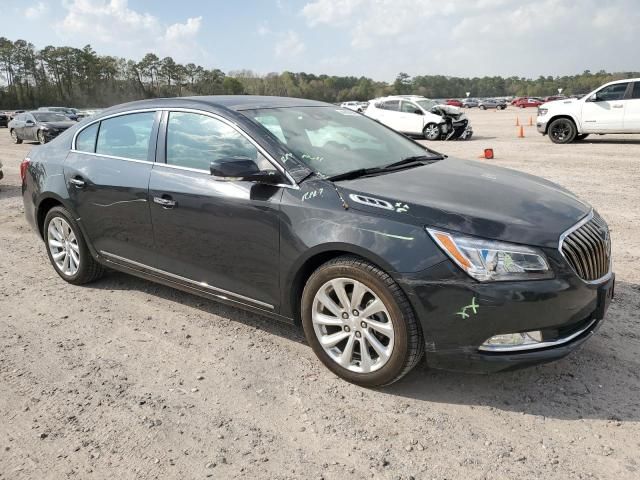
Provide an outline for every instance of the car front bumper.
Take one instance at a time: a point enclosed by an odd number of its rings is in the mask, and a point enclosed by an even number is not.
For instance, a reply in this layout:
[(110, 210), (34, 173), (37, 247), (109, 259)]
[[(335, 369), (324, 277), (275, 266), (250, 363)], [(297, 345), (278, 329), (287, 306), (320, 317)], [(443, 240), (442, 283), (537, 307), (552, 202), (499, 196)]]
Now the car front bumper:
[[(615, 277), (612, 273), (600, 283), (592, 284), (582, 281), (559, 257), (551, 261), (558, 266), (554, 279), (510, 282), (475, 282), (448, 260), (419, 274), (403, 275), (398, 280), (407, 294), (420, 320), (426, 342), (427, 362), (432, 368), (481, 373), (487, 373), (514, 369), (551, 361), (564, 357), (584, 343), (601, 325), (614, 291)], [(480, 349), (484, 342), (495, 335), (525, 332), (536, 330), (543, 331), (543, 343), (538, 347), (510, 347), (511, 351), (484, 351)]]
[(538, 119), (536, 122), (536, 127), (538, 132), (544, 135), (546, 134), (547, 126), (547, 122)]

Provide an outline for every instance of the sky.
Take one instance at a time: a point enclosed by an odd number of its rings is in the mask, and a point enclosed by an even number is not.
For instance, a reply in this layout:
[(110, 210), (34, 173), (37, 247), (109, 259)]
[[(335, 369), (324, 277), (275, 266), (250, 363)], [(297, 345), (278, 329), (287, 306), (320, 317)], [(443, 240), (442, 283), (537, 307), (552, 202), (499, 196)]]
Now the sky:
[(0, 35), (12, 40), (25, 39), (39, 48), (49, 45), (82, 47), (89, 43), (100, 54), (139, 60), (147, 52), (226, 71), (245, 69), (262, 74), (286, 70), (339, 75), (367, 76), (377, 80), (391, 81), (401, 71), (413, 76), (437, 74), (469, 77), (491, 75), (532, 77), (581, 73), (585, 70), (640, 71), (640, 0), (253, 0), (29, 0), (2, 0)]

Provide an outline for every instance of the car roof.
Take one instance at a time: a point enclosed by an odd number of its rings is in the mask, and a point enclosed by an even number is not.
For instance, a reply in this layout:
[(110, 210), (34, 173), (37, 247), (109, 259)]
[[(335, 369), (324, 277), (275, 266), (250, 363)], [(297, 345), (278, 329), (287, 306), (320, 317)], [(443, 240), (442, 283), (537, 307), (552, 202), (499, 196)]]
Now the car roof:
[(249, 95), (215, 95), (211, 96), (201, 96), (179, 97), (150, 99), (131, 102), (114, 106), (104, 110), (101, 113), (134, 109), (139, 108), (152, 108), (193, 107), (202, 106), (222, 108), (237, 111), (256, 109), (300, 107), (325, 107), (334, 105), (328, 103), (312, 100), (288, 97), (265, 96)]

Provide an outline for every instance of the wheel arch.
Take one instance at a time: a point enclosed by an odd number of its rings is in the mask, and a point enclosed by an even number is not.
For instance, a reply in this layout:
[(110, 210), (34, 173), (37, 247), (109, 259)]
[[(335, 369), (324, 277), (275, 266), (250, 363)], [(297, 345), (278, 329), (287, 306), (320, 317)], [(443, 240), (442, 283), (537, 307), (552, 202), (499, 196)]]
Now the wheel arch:
[(572, 115), (568, 114), (558, 114), (553, 116), (547, 121), (544, 134), (548, 134), (549, 127), (553, 121), (563, 118), (566, 119), (571, 120), (574, 124), (576, 128), (576, 132), (578, 133), (582, 133), (581, 128), (580, 130), (580, 125)]
[(283, 288), (283, 296), (281, 314), (292, 318), (296, 325), (301, 325), (300, 308), (302, 292), (309, 278), (315, 270), (325, 263), (341, 256), (353, 256), (368, 261), (394, 278), (394, 270), (386, 261), (369, 251), (352, 245), (336, 243), (324, 245), (311, 249), (295, 263), (282, 285), (290, 285), (291, 289)]

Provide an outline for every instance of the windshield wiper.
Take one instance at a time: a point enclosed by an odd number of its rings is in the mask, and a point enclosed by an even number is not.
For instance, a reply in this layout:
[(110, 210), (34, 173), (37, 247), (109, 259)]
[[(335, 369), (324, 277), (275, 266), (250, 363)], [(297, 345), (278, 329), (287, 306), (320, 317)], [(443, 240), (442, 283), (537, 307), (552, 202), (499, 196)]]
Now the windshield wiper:
[(435, 156), (419, 155), (405, 158), (399, 161), (379, 167), (365, 168), (356, 169), (328, 177), (327, 180), (333, 181), (353, 179), (369, 175), (373, 175), (395, 171), (405, 168), (409, 168), (428, 164), (446, 158), (446, 156)]

